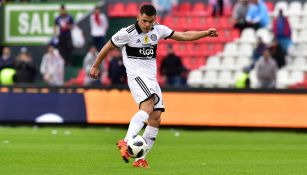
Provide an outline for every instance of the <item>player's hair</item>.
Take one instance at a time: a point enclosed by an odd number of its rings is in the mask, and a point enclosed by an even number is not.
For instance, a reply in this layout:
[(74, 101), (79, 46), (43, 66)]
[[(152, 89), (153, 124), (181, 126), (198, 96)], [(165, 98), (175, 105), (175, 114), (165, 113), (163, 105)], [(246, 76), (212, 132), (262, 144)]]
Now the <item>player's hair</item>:
[(65, 10), (66, 9), (64, 4), (63, 3), (60, 7), (60, 9)]
[(149, 4), (146, 4), (142, 6), (140, 10), (140, 14), (146, 14), (148, 16), (155, 16), (156, 14), (156, 10), (154, 6)]

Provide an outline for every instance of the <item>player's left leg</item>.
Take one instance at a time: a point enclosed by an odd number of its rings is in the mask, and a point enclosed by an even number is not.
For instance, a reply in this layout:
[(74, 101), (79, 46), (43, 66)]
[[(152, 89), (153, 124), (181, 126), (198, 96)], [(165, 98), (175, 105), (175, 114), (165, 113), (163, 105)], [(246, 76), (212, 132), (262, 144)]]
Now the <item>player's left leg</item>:
[(146, 156), (153, 146), (154, 143), (158, 134), (158, 130), (160, 125), (162, 111), (158, 110), (151, 112), (149, 119), (148, 120), (148, 124), (146, 127), (142, 137), (147, 141), (148, 149), (147, 153), (142, 157), (138, 159), (137, 158), (133, 164), (134, 167), (140, 167), (147, 168), (149, 167), (148, 163), (145, 159)]

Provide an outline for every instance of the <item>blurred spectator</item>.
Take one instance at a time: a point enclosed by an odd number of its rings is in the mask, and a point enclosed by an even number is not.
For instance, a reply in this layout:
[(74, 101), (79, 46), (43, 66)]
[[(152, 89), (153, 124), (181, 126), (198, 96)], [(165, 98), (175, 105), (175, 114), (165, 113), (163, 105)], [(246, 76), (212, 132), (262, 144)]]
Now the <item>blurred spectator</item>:
[(276, 61), (271, 57), (269, 49), (266, 49), (263, 54), (263, 55), (259, 60), (256, 65), (257, 78), (258, 78), (260, 84), (260, 88), (275, 88), (276, 78), (277, 73), (278, 69)]
[(278, 42), (277, 40), (274, 40), (271, 46), (270, 47), (270, 52), (273, 58), (276, 62), (278, 66), (278, 68), (279, 68), (283, 67), (286, 63), (285, 58), (287, 53), (286, 52), (283, 48)]
[(283, 11), (282, 9), (279, 10), (279, 14), (273, 21), (273, 29), (274, 36), (281, 45), (283, 48), (283, 49), (287, 50), (291, 44), (292, 43), (291, 38), (291, 30), (287, 17), (284, 16)]
[(251, 4), (249, 5), (246, 17), (246, 19), (248, 26), (253, 28), (256, 30), (260, 28), (267, 27), (267, 26), (269, 23), (269, 15), (268, 10), (265, 3), (264, 4), (264, 0), (251, 0)]
[(101, 12), (99, 7), (96, 7), (94, 13), (91, 14), (90, 19), (91, 35), (95, 44), (96, 48), (99, 50), (101, 49), (105, 42), (105, 38), (108, 27), (109, 27), (108, 20), (105, 14)]
[(162, 19), (166, 16), (171, 12), (172, 8), (178, 4), (178, 1), (176, 0), (152, 0), (152, 4), (156, 7), (157, 11), (157, 16), (158, 14), (161, 18)]
[[(58, 48), (61, 55), (64, 59), (65, 61), (65, 65), (67, 66), (71, 64), (71, 56), (73, 49), (71, 34), (71, 30), (73, 26), (74, 23), (73, 18), (72, 16), (68, 14), (64, 5), (63, 4), (60, 8), (60, 14), (55, 20), (54, 34), (56, 35), (58, 34), (59, 39)], [(58, 30), (59, 28), (59, 32)]]
[(48, 48), (48, 52), (44, 54), (40, 67), (40, 71), (43, 77), (43, 80), (49, 85), (56, 86), (60, 86), (64, 84), (64, 71), (65, 67), (63, 58), (62, 58), (57, 49), (56, 51), (52, 45), (49, 45)]
[(163, 59), (161, 63), (160, 69), (160, 73), (165, 79), (166, 85), (171, 86), (180, 86), (185, 85), (185, 79), (183, 75), (184, 74), (186, 70), (182, 63), (181, 59), (174, 53), (172, 46), (169, 46), (168, 49), (168, 54)]
[(14, 67), (16, 71), (15, 78), (15, 82), (18, 83), (33, 83), (36, 77), (37, 71), (37, 70), (32, 60), (32, 58), (29, 54), (27, 50), (27, 48), (23, 47), (22, 46), (20, 54), (17, 57), (14, 62), (13, 69)]
[(258, 61), (258, 59), (262, 56), (264, 51), (267, 49), (267, 45), (264, 43), (262, 38), (260, 37), (258, 37), (258, 41), (256, 46), (253, 52), (252, 57), (254, 62)]
[(248, 9), (248, 4), (249, 6), (248, 0), (238, 0), (236, 4), (234, 6), (233, 10), (232, 17), (234, 21), (234, 27), (240, 30), (240, 34), (242, 32), (244, 28), (248, 27), (248, 25), (245, 19)]
[(256, 46), (253, 51), (252, 58), (252, 64), (246, 68), (249, 72), (250, 71), (254, 68), (256, 63), (263, 54), (263, 53), (267, 48), (268, 47), (263, 41), (261, 37), (258, 37), (258, 41)]
[(0, 70), (4, 68), (11, 68), (13, 65), (14, 59), (11, 55), (11, 51), (9, 47), (4, 47), (2, 53), (0, 60)]
[(110, 61), (109, 66), (108, 72), (108, 76), (111, 81), (112, 86), (113, 85), (126, 84), (126, 70), (124, 65), (123, 62), (121, 54), (119, 50), (116, 50)]
[(223, 15), (224, 5), (224, 0), (209, 0), (209, 3), (212, 7), (212, 16), (218, 16), (218, 13), (221, 17)]
[(242, 73), (239, 75), (235, 81), (235, 88), (240, 89), (250, 88), (250, 84), (249, 73), (250, 71), (248, 69), (244, 69)]
[[(83, 61), (83, 69), (85, 70), (84, 85), (89, 85), (100, 84), (99, 78), (98, 80), (94, 79), (93, 79), (89, 76), (89, 72), (91, 67), (95, 60), (98, 54), (97, 49), (95, 46), (91, 46)], [(102, 68), (103, 67), (99, 68), (102, 69)], [(102, 63), (101, 65), (103, 65)]]

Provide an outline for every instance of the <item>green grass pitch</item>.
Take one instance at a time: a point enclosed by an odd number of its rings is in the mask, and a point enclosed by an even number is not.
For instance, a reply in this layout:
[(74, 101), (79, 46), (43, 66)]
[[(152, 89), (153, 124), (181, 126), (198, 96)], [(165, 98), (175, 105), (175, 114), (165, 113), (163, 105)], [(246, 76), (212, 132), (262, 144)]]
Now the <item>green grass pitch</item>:
[(7, 175), (97, 175), (142, 175), (140, 174), (152, 175), (238, 175), (242, 174), (247, 175), (251, 174), (256, 175), (270, 175), (274, 174), (283, 175), (295, 175), (306, 174), (307, 170), (307, 133), (255, 131), (254, 132), (240, 131), (195, 131), (179, 129), (161, 129), (154, 147), (148, 156), (148, 160), (151, 167), (150, 169), (141, 169), (133, 168), (131, 163), (126, 164), (120, 159), (118, 150), (115, 145), (116, 141), (124, 136), (126, 131), (124, 129), (116, 128), (98, 127), (92, 128), (64, 127), (2, 127), (0, 129), (0, 175)]

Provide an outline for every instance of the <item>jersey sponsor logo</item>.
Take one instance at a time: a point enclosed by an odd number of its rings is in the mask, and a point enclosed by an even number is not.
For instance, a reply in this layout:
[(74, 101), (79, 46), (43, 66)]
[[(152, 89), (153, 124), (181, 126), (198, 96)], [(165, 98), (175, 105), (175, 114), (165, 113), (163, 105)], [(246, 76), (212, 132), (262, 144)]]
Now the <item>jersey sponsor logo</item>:
[(149, 48), (151, 47), (147, 48), (149, 47), (145, 48), (143, 48), (139, 49), (139, 53), (147, 57), (148, 58), (152, 58), (154, 54), (154, 48)]
[(139, 38), (136, 43), (141, 43), (141, 40)]
[(114, 37), (115, 41), (119, 41), (119, 37), (117, 36)]
[(156, 34), (152, 34), (151, 37), (152, 42), (153, 41), (157, 41), (157, 35)]
[(156, 57), (156, 55), (157, 45), (154, 45), (146, 47), (131, 47), (128, 45), (126, 45), (126, 51), (128, 58), (135, 59), (144, 59), (142, 60), (155, 59)]

